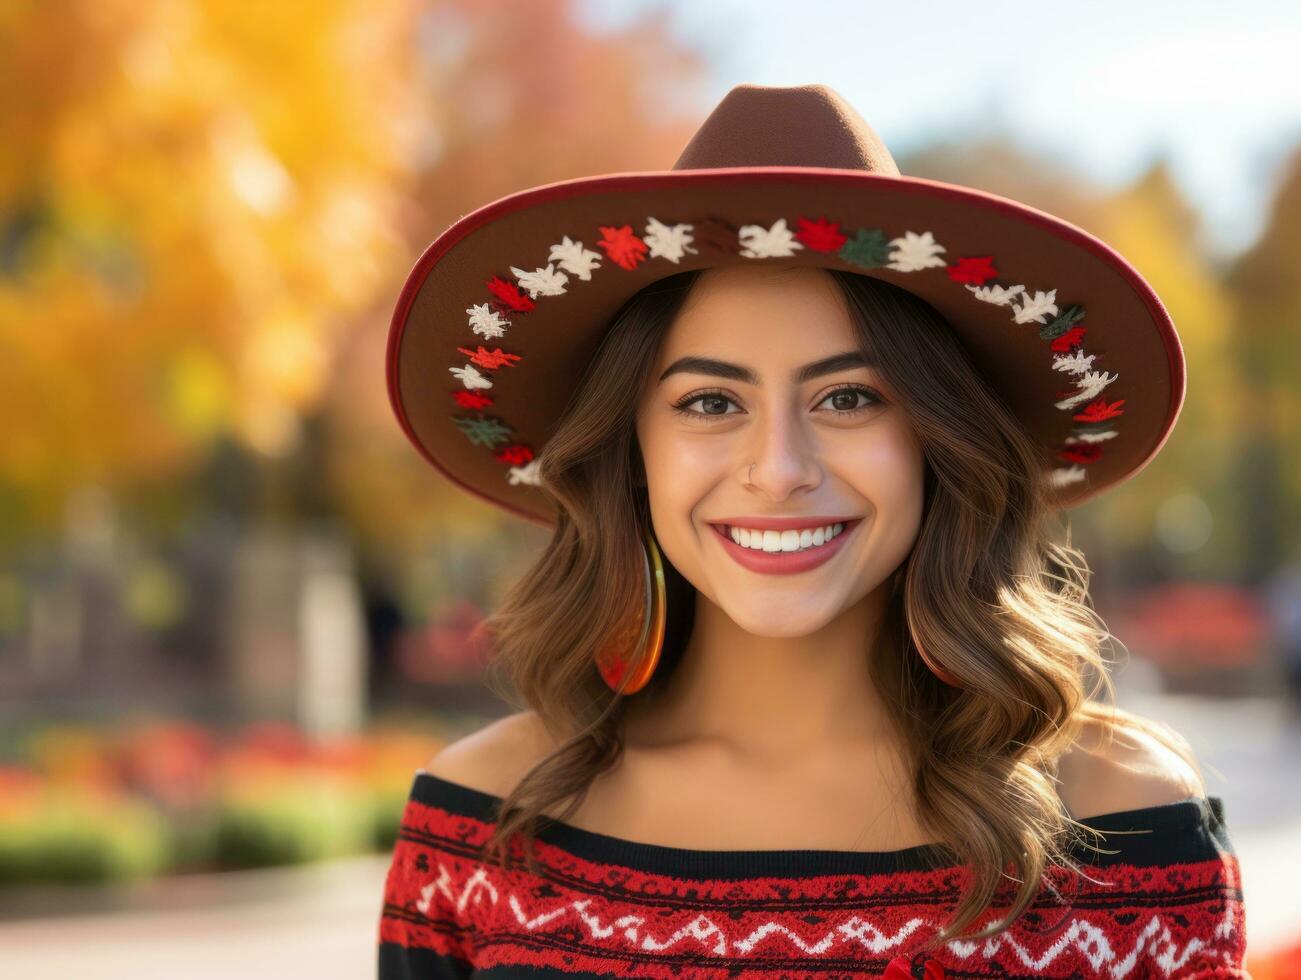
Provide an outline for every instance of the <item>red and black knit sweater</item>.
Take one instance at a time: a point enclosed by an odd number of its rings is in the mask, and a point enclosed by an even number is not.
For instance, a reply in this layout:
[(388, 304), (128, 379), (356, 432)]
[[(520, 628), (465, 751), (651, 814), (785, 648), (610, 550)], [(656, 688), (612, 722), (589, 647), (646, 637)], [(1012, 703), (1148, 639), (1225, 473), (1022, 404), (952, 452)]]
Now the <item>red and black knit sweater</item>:
[[(519, 867), (508, 872), (481, 860), (499, 798), (419, 770), (416, 775), (387, 877), (379, 933), (379, 980), (467, 977), (602, 977), (677, 978), (910, 977), (1212, 978), (1249, 977), (1242, 965), (1245, 947), (1244, 914), (1238, 864), (1224, 823), (1222, 799), (1211, 797), (1093, 817), (1081, 822), (1102, 831), (1148, 831), (1134, 835), (1110, 835), (1095, 845), (1118, 853), (1073, 852), (1088, 875), (1052, 868), (1055, 897), (1049, 889), (1007, 929), (991, 939), (949, 942), (925, 954), (921, 948), (954, 909), (967, 873), (934, 844), (887, 852), (804, 850), (708, 851), (639, 843), (549, 820), (534, 840), (538, 874)], [(996, 918), (997, 904), (980, 923)], [(511, 853), (523, 855), (518, 838)]]

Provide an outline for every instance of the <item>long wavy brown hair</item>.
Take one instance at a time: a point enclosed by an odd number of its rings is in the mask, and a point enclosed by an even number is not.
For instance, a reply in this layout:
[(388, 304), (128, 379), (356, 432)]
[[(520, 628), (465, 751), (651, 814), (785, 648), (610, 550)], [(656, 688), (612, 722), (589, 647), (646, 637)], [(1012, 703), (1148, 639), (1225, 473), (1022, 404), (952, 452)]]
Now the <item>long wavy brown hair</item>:
[[(945, 320), (932, 306), (900, 287), (863, 274), (826, 269), (844, 293), (860, 343), (885, 375), (920, 438), (926, 462), (924, 513), (915, 548), (899, 571), (885, 626), (870, 650), (873, 680), (910, 750), (917, 815), (944, 854), (972, 869), (959, 904), (932, 944), (958, 937), (997, 900), (1008, 912), (965, 938), (989, 937), (1007, 927), (1045, 888), (1058, 894), (1046, 871), (1052, 864), (1081, 871), (1073, 855), (1090, 830), (1069, 816), (1056, 790), (1057, 761), (1091, 720), (1110, 735), (1122, 727), (1146, 732), (1198, 769), (1187, 742), (1170, 728), (1117, 709), (1103, 648), (1112, 637), (1091, 605), (1087, 562), (1050, 503), (1044, 453), (976, 367)], [(629, 697), (652, 696), (676, 667), (691, 631), (696, 591), (665, 559), (669, 621), (661, 662), (644, 691), (624, 696), (606, 688), (592, 658), (630, 607), (643, 601), (644, 533), (650, 518), (634, 415), (664, 337), (700, 273), (688, 271), (659, 280), (634, 295), (616, 312), (558, 426), (538, 457), (541, 486), (557, 502), (558, 522), (542, 553), (483, 624), (494, 640), (487, 682), (508, 701), (534, 710), (558, 747), (529, 770), (502, 801), (485, 856), (505, 868), (510, 862), (510, 837), (521, 835), (529, 868), (534, 868), (533, 834), (550, 819), (564, 820), (579, 807), (593, 779), (613, 766), (623, 750), (621, 719)], [(963, 680), (962, 690), (941, 684), (918, 657), (913, 636), (933, 659)]]

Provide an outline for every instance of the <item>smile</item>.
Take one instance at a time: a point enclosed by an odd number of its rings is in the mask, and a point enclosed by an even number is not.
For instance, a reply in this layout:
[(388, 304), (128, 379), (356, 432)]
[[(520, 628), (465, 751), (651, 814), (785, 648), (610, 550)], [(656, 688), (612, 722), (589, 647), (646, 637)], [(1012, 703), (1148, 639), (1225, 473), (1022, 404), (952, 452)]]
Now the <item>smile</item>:
[(824, 563), (840, 550), (849, 534), (862, 522), (861, 518), (828, 524), (778, 530), (755, 529), (725, 524), (711, 524), (725, 550), (737, 563), (751, 571), (767, 574), (793, 574), (811, 569)]

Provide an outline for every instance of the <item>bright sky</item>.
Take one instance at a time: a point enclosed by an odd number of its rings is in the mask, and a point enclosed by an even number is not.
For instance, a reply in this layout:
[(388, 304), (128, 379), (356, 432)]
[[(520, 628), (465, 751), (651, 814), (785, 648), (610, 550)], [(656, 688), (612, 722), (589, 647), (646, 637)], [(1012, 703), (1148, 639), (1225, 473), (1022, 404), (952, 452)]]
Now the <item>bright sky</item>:
[[(979, 130), (988, 119), (1031, 150), (1049, 153), (1065, 165), (1107, 186), (1134, 178), (1157, 154), (1168, 154), (1176, 179), (1205, 216), (1208, 240), (1231, 252), (1245, 247), (1259, 233), (1270, 194), (1287, 154), (1301, 143), (1301, 3), (1261, 0), (1232, 4), (1202, 0), (1095, 0), (1087, 5), (1020, 0), (976, 4), (954, 0), (884, 3), (819, 0), (677, 0), (667, 3), (675, 32), (715, 65), (701, 119), (734, 84), (828, 84), (854, 105), (898, 157), (916, 144)], [(650, 4), (651, 0), (582, 0), (594, 28), (621, 26)]]

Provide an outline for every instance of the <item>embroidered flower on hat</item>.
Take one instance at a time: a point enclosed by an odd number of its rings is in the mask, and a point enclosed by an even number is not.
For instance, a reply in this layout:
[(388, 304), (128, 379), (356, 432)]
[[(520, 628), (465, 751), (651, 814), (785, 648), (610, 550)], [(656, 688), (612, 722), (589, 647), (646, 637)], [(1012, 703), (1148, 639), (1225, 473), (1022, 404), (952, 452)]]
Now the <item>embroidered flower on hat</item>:
[(458, 426), (465, 433), (472, 443), (491, 447), (508, 438), (511, 430), (499, 419), (479, 415), (471, 418), (458, 418), (454, 420)]
[(1055, 403), (1055, 406), (1061, 409), (1069, 409), (1082, 402), (1093, 398), (1111, 383), (1117, 379), (1118, 375), (1113, 374), (1109, 375), (1104, 371), (1090, 371), (1084, 371), (1077, 381), (1078, 392)]
[(1056, 288), (1048, 292), (1036, 291), (1032, 298), (1025, 298), (1023, 303), (1019, 306), (1013, 305), (1015, 312), (1015, 322), (1019, 324), (1034, 321), (1045, 324), (1045, 317), (1049, 314), (1055, 315), (1058, 311), (1055, 301)]
[(848, 240), (847, 236), (841, 232), (837, 223), (827, 221), (826, 216), (820, 216), (815, 222), (803, 217), (798, 218), (799, 231), (794, 235), (796, 239), (809, 249), (820, 252), (838, 252)]
[(770, 227), (754, 224), (743, 225), (739, 230), (739, 239), (742, 246), (740, 253), (743, 257), (753, 258), (784, 257), (794, 255), (795, 251), (804, 248), (803, 244), (795, 239), (794, 235), (787, 226), (785, 218), (780, 218)]
[[(1061, 487), (1087, 479), (1087, 465), (1102, 458), (1102, 444), (1118, 435), (1113, 421), (1123, 413), (1124, 398), (1111, 402), (1099, 397), (1119, 376), (1093, 367), (1098, 354), (1084, 352), (1084, 308), (1076, 303), (1059, 310), (1056, 288), (1031, 290), (1024, 284), (989, 283), (1000, 275), (992, 255), (960, 256), (951, 264), (942, 257), (947, 251), (930, 230), (918, 233), (910, 229), (893, 238), (882, 228), (849, 229), (825, 215), (798, 215), (794, 232), (782, 216), (767, 224), (734, 225), (713, 215), (672, 223), (648, 215), (641, 238), (630, 225), (598, 225), (597, 246), (620, 268), (633, 272), (652, 259), (662, 259), (677, 265), (688, 255), (699, 254), (698, 245), (720, 253), (754, 259), (789, 257), (802, 250), (834, 255), (851, 266), (913, 273), (938, 267), (981, 302), (1011, 308), (1013, 324), (1039, 323), (1038, 339), (1048, 343), (1046, 369), (1073, 376), (1074, 387), (1058, 394), (1054, 407), (1071, 413), (1072, 428), (1055, 455), (1071, 465), (1054, 467), (1047, 476), (1052, 486)], [(538, 299), (565, 295), (570, 276), (589, 282), (601, 263), (602, 253), (585, 248), (583, 242), (565, 235), (548, 250), (547, 263), (530, 271), (510, 264), (517, 285), (496, 274), (485, 281), (491, 300), (466, 308), (472, 333), (489, 340), (504, 336), (512, 318), (533, 311)], [(539, 485), (538, 460), (525, 443), (498, 446), (511, 435), (508, 425), (482, 416), (452, 418), (473, 443), (494, 447), (494, 458), (508, 465), (509, 484)], [(481, 346), (456, 348), (471, 361), (448, 369), (464, 386), (452, 393), (459, 407), (478, 411), (492, 404), (492, 399), (476, 391), (493, 387), (492, 371), (521, 362), (521, 355)]]
[(489, 289), (506, 310), (521, 312), (532, 310), (535, 306), (531, 299), (522, 295), (517, 286), (504, 280), (499, 276), (495, 276), (486, 283)]
[(566, 291), (564, 287), (568, 279), (564, 272), (555, 269), (549, 264), (531, 272), (527, 272), (514, 266), (510, 267), (512, 273), (516, 276), (520, 286), (527, 290), (531, 299), (536, 299), (540, 295), (552, 296), (562, 294)]
[(473, 332), (487, 339), (493, 339), (504, 335), (507, 323), (500, 313), (492, 309), (488, 303), (474, 305), (466, 309), (469, 319), (469, 324)]
[(492, 382), (489, 378), (482, 374), (472, 364), (467, 364), (461, 367), (451, 367), (447, 369), (462, 382), (466, 389), (481, 388), (492, 388)]
[(689, 224), (666, 225), (653, 217), (649, 217), (643, 239), (649, 247), (649, 256), (666, 258), (677, 264), (686, 253), (698, 254), (698, 250), (690, 246), (693, 227)]
[(511, 466), (508, 472), (508, 480), (511, 485), (526, 484), (537, 486), (541, 483), (538, 471), (540, 460), (536, 458), (523, 466)]
[(1053, 358), (1053, 370), (1064, 371), (1077, 374), (1082, 373), (1090, 368), (1095, 355), (1085, 355), (1082, 350), (1077, 350), (1071, 355), (1058, 355)]
[(889, 267), (899, 271), (911, 272), (933, 267), (944, 267), (947, 263), (939, 256), (947, 250), (934, 240), (932, 232), (927, 231), (920, 235), (907, 230), (903, 237), (892, 239), (890, 243), (896, 249), (890, 253)]
[(967, 285), (969, 289), (977, 299), (996, 305), (1009, 305), (1015, 297), (1024, 291), (1024, 285), (1005, 287), (1000, 285), (988, 286), (975, 286)]
[(463, 408), (480, 409), (492, 404), (492, 398), (469, 390), (456, 390), (451, 393), (455, 401)]
[(842, 259), (848, 263), (864, 268), (878, 268), (886, 265), (889, 260), (890, 250), (890, 239), (882, 229), (867, 229), (859, 228), (853, 238), (848, 238), (837, 254)]
[(554, 244), (550, 247), (548, 262), (556, 262), (566, 272), (586, 281), (591, 280), (591, 271), (599, 265), (602, 257), (600, 253), (584, 248), (582, 241), (573, 241), (566, 234), (560, 243)]
[(625, 269), (632, 270), (645, 260), (648, 250), (647, 244), (632, 232), (631, 224), (618, 227), (608, 226), (598, 226), (604, 238), (597, 242), (598, 246), (604, 249), (613, 261)]
[(982, 284), (988, 279), (998, 275), (997, 271), (993, 265), (993, 256), (988, 256), (960, 257), (956, 264), (945, 267), (949, 277), (953, 281), (968, 285), (973, 284)]

